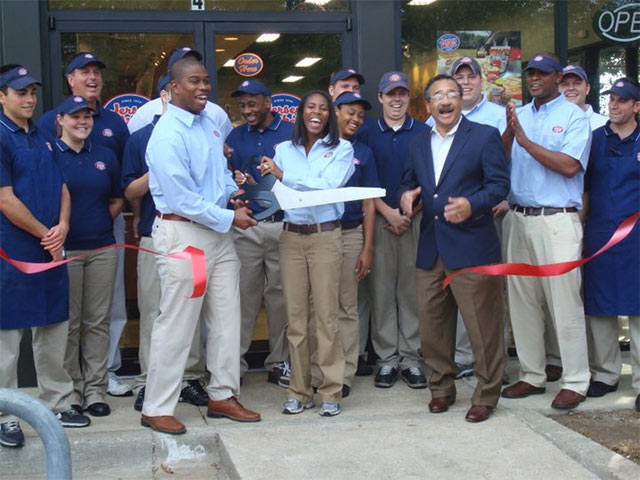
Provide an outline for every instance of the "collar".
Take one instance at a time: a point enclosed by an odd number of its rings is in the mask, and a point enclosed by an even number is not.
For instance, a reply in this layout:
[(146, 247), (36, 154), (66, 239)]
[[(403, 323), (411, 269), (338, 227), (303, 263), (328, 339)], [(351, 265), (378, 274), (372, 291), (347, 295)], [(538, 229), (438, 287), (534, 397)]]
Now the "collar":
[(161, 117), (163, 115), (158, 114), (156, 115), (154, 115), (153, 120), (152, 118), (151, 124), (155, 127), (157, 123)]
[(593, 110), (592, 106), (588, 104), (586, 104), (586, 110), (584, 110), (586, 116), (589, 118), (595, 113)]
[[(640, 137), (640, 124), (636, 119), (636, 127), (632, 133), (628, 136), (620, 140), (624, 142), (629, 141), (637, 142)], [(607, 137), (613, 136), (613, 135), (617, 136), (619, 135), (610, 128), (610, 120), (608, 120), (604, 127), (604, 132)]]
[[(414, 119), (410, 115), (406, 114), (405, 120), (403, 124), (399, 130), (409, 130), (413, 127)], [(381, 132), (392, 130), (392, 129), (385, 121), (383, 116), (378, 119), (378, 126)]]
[(486, 95), (482, 94), (481, 97), (481, 101), (469, 110), (468, 111), (462, 110), (463, 114), (464, 115), (468, 115), (475, 111), (480, 109), (487, 101)]
[(93, 117), (100, 116), (103, 110), (103, 108), (100, 101), (98, 100), (96, 104), (96, 108), (92, 113), (92, 115)]
[[(61, 152), (65, 152), (70, 151), (74, 153), (77, 153), (69, 147), (59, 136), (57, 139), (56, 137), (55, 143), (57, 147)], [(84, 143), (83, 147), (81, 151), (85, 150), (83, 151), (91, 152), (91, 144), (87, 138)]]
[(453, 136), (456, 134), (459, 127), (464, 117), (465, 116), (461, 114), (459, 119), (455, 126), (450, 130), (443, 136), (438, 132), (435, 123), (431, 130), (431, 135), (436, 135), (442, 139), (443, 139), (449, 136)]
[[(271, 113), (273, 117), (272, 121), (266, 129), (262, 130), (263, 131), (268, 130), (277, 131), (277, 130), (280, 126), (282, 122), (282, 118), (281, 117), (278, 113), (274, 112)], [(262, 131), (258, 129), (247, 124), (247, 131), (252, 132), (260, 132)]]
[(564, 94), (560, 93), (557, 97), (541, 106), (540, 108), (535, 108), (535, 101), (531, 100), (530, 104), (533, 111), (538, 112), (542, 110), (551, 110), (563, 103), (567, 101)]
[(200, 119), (206, 114), (204, 109), (197, 115), (190, 112), (186, 110), (171, 103), (168, 103), (168, 112), (172, 112), (174, 116), (188, 127), (191, 127), (196, 119)]
[(20, 131), (24, 133), (29, 134), (34, 131), (34, 126), (30, 119), (28, 121), (29, 127), (29, 131), (28, 133), (21, 127), (15, 123), (4, 114), (4, 112), (0, 111), (0, 124), (1, 124), (8, 129), (13, 133)]

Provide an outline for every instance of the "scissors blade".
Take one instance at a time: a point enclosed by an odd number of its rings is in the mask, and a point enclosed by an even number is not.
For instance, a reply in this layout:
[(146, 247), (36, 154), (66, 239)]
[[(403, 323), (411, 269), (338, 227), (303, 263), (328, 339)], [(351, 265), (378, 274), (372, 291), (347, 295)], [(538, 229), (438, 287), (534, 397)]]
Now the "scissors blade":
[(302, 191), (295, 190), (286, 186), (279, 181), (276, 181), (271, 190), (274, 194), (282, 210), (286, 210), (298, 208), (309, 207), (373, 198), (384, 197), (386, 194), (386, 190), (382, 188), (358, 187), (348, 187), (333, 189)]

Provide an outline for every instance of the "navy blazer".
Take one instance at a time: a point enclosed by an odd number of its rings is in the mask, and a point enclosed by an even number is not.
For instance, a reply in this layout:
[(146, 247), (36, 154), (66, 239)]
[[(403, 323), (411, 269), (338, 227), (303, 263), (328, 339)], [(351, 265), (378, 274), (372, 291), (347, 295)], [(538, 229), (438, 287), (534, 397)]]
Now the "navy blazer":
[[(492, 208), (507, 197), (510, 187), (509, 172), (499, 131), (494, 127), (469, 121), (463, 115), (436, 186), (431, 148), (431, 130), (412, 139), (399, 193), (399, 198), (406, 191), (420, 186), (422, 190), (423, 211), (417, 255), (416, 267), (426, 269), (432, 268), (439, 255), (447, 269), (457, 269), (498, 262), (501, 258), (500, 242), (493, 221)], [(469, 219), (459, 224), (448, 223), (444, 217), (444, 209), (449, 197), (467, 197), (473, 213)]]

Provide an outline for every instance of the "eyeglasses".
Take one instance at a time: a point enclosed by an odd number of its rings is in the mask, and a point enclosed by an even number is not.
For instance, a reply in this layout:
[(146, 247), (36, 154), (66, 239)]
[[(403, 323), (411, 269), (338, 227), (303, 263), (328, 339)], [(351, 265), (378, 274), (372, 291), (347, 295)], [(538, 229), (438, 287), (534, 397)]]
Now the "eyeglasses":
[(460, 98), (460, 93), (457, 91), (449, 91), (445, 93), (439, 92), (432, 94), (430, 98), (436, 101), (440, 101), (444, 99), (446, 97), (450, 99)]

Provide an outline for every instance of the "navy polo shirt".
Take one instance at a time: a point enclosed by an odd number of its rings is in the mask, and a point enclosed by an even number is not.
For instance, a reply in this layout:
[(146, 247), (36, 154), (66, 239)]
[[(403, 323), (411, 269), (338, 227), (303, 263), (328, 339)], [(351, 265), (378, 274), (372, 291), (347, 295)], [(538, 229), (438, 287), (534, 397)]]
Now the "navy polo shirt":
[[(376, 165), (372, 150), (362, 142), (352, 137), (350, 141), (354, 150), (354, 156), (353, 160), (355, 171), (345, 186), (348, 187), (379, 187), (380, 183), (378, 177)], [(359, 221), (363, 220), (362, 201), (352, 201), (350, 202), (345, 202), (345, 210), (340, 223), (346, 223)]]
[[(255, 155), (266, 156), (272, 159), (275, 155), (275, 147), (280, 143), (291, 140), (292, 136), (293, 124), (285, 121), (276, 113), (272, 113), (273, 119), (271, 123), (266, 129), (261, 131), (247, 124), (241, 125), (233, 129), (225, 141), (234, 151), (229, 161), (232, 170), (242, 170), (243, 164)], [(254, 164), (248, 171), (257, 182), (261, 179), (260, 173)], [(251, 201), (250, 209), (256, 213), (266, 209)]]
[(112, 152), (106, 148), (86, 141), (82, 150), (78, 153), (68, 147), (59, 137), (56, 141), (55, 153), (71, 196), (71, 208), (70, 225), (65, 244), (66, 250), (85, 250), (99, 248), (116, 242), (113, 233), (113, 222), (109, 209), (109, 199), (122, 197), (121, 185), (121, 177), (119, 163)]
[[(124, 149), (126, 142), (129, 137), (129, 132), (125, 123), (120, 116), (115, 113), (105, 109), (98, 102), (98, 107), (93, 113), (93, 119), (94, 123), (92, 131), (88, 139), (93, 145), (106, 147), (112, 151), (121, 165)], [(44, 113), (38, 123), (38, 127), (49, 135), (54, 139), (57, 137), (56, 123), (57, 107)]]
[[(144, 175), (149, 170), (145, 158), (146, 148), (154, 128), (161, 115), (156, 115), (151, 123), (133, 133), (129, 138), (126, 144), (123, 157), (122, 182), (122, 190), (124, 191), (130, 183)], [(147, 192), (141, 199), (140, 221), (138, 228), (140, 235), (151, 237), (152, 226), (155, 216), (156, 208), (151, 193)]]
[(405, 164), (408, 157), (408, 149), (410, 141), (415, 135), (429, 131), (429, 127), (407, 115), (404, 124), (396, 131), (387, 125), (383, 118), (379, 118), (374, 127), (365, 132), (360, 139), (370, 147), (376, 160), (377, 171), (380, 182), (380, 186), (386, 189), (385, 203), (392, 208), (399, 208), (397, 192), (400, 185)]

